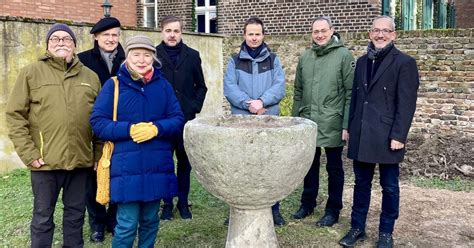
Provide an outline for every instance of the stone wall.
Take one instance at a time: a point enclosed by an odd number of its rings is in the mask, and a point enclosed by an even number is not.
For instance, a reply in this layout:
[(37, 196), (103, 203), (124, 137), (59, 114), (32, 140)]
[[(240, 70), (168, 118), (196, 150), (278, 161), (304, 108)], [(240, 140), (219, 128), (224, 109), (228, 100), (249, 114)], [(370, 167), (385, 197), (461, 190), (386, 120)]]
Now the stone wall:
[(380, 0), (297, 0), (293, 1), (285, 0), (246, 0), (242, 1), (230, 0), (228, 1), (219, 1), (218, 8), (218, 29), (219, 33), (231, 35), (238, 35), (242, 34), (242, 28), (245, 20), (252, 16), (258, 16), (263, 20), (266, 27), (266, 33), (274, 35), (301, 34), (310, 32), (310, 26), (314, 18), (323, 15), (331, 17), (337, 30), (346, 31), (357, 31), (368, 30), (371, 24), (373, 17), (378, 16), (381, 12)]
[[(101, 6), (104, 1), (102, 0), (64, 0), (66, 1), (38, 0), (34, 1), (28, 0), (10, 0), (6, 1), (1, 1), (0, 8), (0, 16), (18, 16), (30, 18), (68, 20), (76, 22), (80, 22), (95, 23), (103, 17), (103, 9)], [(111, 10), (111, 15), (120, 19), (122, 25), (131, 26), (136, 26), (137, 20), (136, 14), (137, 10), (136, 2), (127, 0), (111, 0), (113, 7)]]
[[(465, 29), (463, 30), (448, 30), (414, 31), (400, 32), (396, 44), (399, 49), (409, 54), (415, 58), (420, 72), (421, 83), (418, 95), (417, 109), (411, 131), (414, 133), (429, 134), (441, 133), (448, 134), (458, 133), (462, 136), (474, 137), (474, 39), (473, 35), (474, 29)], [(295, 69), (300, 55), (311, 43), (309, 35), (295, 35), (293, 36), (266, 36), (265, 39), (271, 49), (280, 56), (286, 75), (287, 83), (293, 84), (295, 76)], [(341, 33), (347, 46), (357, 58), (364, 54), (368, 43), (367, 32)], [(226, 38), (224, 45), (224, 60), (226, 64), (230, 54), (237, 52), (242, 39), (240, 36)]]
[[(0, 19), (0, 121), (0, 172), (21, 166), (21, 161), (17, 158), (12, 145), (7, 136), (7, 130), (5, 120), (5, 108), (11, 90), (15, 82), (18, 73), (21, 68), (36, 60), (41, 55), (46, 51), (45, 37), (46, 33), (51, 25), (51, 23), (45, 23), (40, 20), (25, 22), (8, 18)], [(191, 47), (200, 51), (205, 79), (208, 87), (208, 91), (202, 112), (203, 115), (212, 114), (220, 114), (222, 111), (222, 80), (223, 64), (222, 55), (223, 51), (222, 46), (222, 37), (214, 35), (191, 34), (185, 33), (184, 38), (185, 42)], [(77, 52), (83, 51), (92, 48), (93, 40), (89, 32), (92, 26), (82, 24), (70, 25), (77, 37)], [(142, 29), (127, 29), (122, 31), (121, 39), (122, 41), (133, 35), (144, 34), (150, 37), (158, 44), (161, 40), (159, 32)]]

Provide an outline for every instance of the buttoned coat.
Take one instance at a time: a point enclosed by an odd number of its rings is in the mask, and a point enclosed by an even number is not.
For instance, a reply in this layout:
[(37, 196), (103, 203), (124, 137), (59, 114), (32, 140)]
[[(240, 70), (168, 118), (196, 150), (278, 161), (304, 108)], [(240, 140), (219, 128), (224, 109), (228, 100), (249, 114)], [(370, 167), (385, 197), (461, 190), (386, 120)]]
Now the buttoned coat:
[(186, 122), (195, 118), (196, 114), (200, 112), (203, 106), (207, 90), (202, 69), (200, 56), (199, 52), (189, 47), (184, 43), (182, 49), (175, 66), (167, 54), (163, 43), (162, 43), (156, 47), (156, 53), (162, 64), (161, 70), (166, 78), (172, 85), (185, 117)]
[(398, 163), (402, 161), (405, 153), (405, 149), (393, 151), (389, 148), (392, 139), (406, 144), (407, 137), (416, 108), (417, 92), (419, 85), (419, 76), (415, 59), (405, 54), (393, 47), (383, 59), (371, 82), (367, 84), (367, 64), (370, 60), (366, 54), (357, 60), (353, 85), (349, 119), (349, 135), (348, 158), (355, 160), (371, 163)]

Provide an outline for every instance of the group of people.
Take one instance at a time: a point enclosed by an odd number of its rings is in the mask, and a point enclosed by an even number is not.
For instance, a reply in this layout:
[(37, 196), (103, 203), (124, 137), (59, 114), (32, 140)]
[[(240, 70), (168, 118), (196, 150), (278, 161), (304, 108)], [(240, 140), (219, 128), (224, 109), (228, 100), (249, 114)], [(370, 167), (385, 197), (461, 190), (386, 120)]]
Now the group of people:
[[(329, 227), (338, 222), (343, 203), (344, 172), (342, 158), (343, 146), (348, 142), (348, 157), (354, 161), (353, 168), (355, 176), (355, 181), (351, 219), (351, 229), (338, 243), (344, 247), (353, 247), (358, 241), (366, 238), (365, 229), (375, 165), (379, 164), (380, 183), (383, 193), (377, 247), (393, 247), (392, 233), (399, 211), (399, 163), (403, 160), (408, 133), (415, 110), (419, 80), (418, 72), (415, 60), (394, 47), (396, 36), (394, 19), (387, 16), (381, 16), (374, 19), (369, 34), (370, 42), (367, 48), (367, 53), (356, 61), (350, 51), (344, 46), (329, 17), (318, 17), (311, 24), (312, 46), (300, 56), (295, 75), (292, 116), (311, 119), (318, 124), (317, 146), (314, 159), (304, 181), (300, 207), (293, 215), (293, 219), (302, 219), (312, 214), (316, 205), (319, 188), (320, 157), (323, 149), (327, 159), (326, 169), (328, 176), (328, 197), (323, 215), (315, 224), (319, 227)], [(256, 115), (279, 115), (279, 102), (285, 97), (285, 75), (277, 55), (273, 53), (264, 41), (265, 28), (260, 18), (252, 17), (244, 25), (243, 35), (245, 40), (242, 44), (238, 53), (229, 59), (224, 79), (224, 93), (231, 105), (231, 114)], [(272, 208), (274, 225), (284, 225), (285, 221), (279, 211), (278, 201)]]
[[(21, 160), (30, 169), (34, 204), (31, 225), (31, 247), (51, 247), (53, 238), (55, 206), (61, 189), (64, 208), (63, 221), (63, 247), (80, 247), (84, 246), (83, 229), (86, 206), (91, 230), (90, 241), (103, 242), (107, 231), (113, 235), (112, 247), (132, 247), (138, 233), (138, 247), (153, 247), (158, 232), (160, 220), (172, 220), (174, 207), (173, 197), (178, 196), (176, 207), (182, 219), (192, 219), (188, 198), (191, 166), (183, 145), (183, 125), (201, 111), (207, 91), (199, 52), (187, 46), (182, 40), (183, 22), (176, 16), (166, 16), (161, 21), (162, 42), (156, 46), (148, 36), (138, 35), (128, 38), (122, 47), (119, 41), (121, 34), (119, 20), (113, 17), (102, 18), (90, 31), (94, 38), (94, 48), (76, 55), (76, 35), (66, 24), (53, 24), (46, 34), (46, 54), (21, 70), (8, 102), (6, 114), (10, 137)], [(348, 157), (354, 161), (355, 182), (350, 231), (338, 242), (344, 246), (354, 246), (356, 242), (366, 238), (365, 226), (375, 165), (379, 163), (380, 181), (383, 195), (379, 229), (378, 247), (393, 247), (392, 233), (399, 209), (398, 163), (403, 160), (405, 143), (414, 113), (419, 82), (415, 60), (394, 47), (395, 23), (391, 17), (382, 16), (375, 19), (369, 32), (370, 42), (365, 55), (355, 61), (351, 53), (344, 45), (328, 17), (317, 17), (311, 25), (312, 46), (302, 54), (296, 67), (295, 90), (292, 115), (313, 120), (318, 124), (317, 148), (311, 168), (305, 178), (300, 208), (293, 215), (293, 219), (303, 219), (313, 213), (319, 188), (320, 157), (323, 148), (327, 158), (328, 196), (324, 214), (315, 224), (327, 228), (338, 222), (342, 203), (344, 176), (342, 157), (343, 146), (348, 142)], [(224, 78), (224, 94), (230, 104), (232, 114), (255, 115), (280, 115), (279, 103), (285, 97), (285, 74), (279, 58), (264, 41), (265, 28), (261, 19), (252, 16), (244, 23), (241, 50), (229, 59)], [(113, 141), (114, 147), (110, 170), (110, 202), (107, 207), (96, 203), (97, 180), (95, 172), (104, 141)], [(285, 225), (278, 202), (272, 208), (274, 225)], [(173, 153), (177, 161), (177, 172), (175, 176)], [(161, 199), (163, 203), (159, 217)]]

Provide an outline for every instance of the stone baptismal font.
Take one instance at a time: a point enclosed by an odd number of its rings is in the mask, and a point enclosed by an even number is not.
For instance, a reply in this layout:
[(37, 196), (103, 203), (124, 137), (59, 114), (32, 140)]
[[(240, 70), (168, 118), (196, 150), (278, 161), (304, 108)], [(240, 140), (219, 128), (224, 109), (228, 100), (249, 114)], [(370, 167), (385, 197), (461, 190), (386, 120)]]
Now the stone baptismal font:
[(316, 147), (317, 125), (308, 119), (293, 117), (228, 115), (228, 116), (199, 117), (185, 124), (184, 139), (185, 148), (198, 180), (210, 193), (229, 204), (230, 208), (230, 218), (226, 243), (226, 247), (278, 247), (271, 211), (271, 206), (291, 193), (301, 184), (311, 165)]

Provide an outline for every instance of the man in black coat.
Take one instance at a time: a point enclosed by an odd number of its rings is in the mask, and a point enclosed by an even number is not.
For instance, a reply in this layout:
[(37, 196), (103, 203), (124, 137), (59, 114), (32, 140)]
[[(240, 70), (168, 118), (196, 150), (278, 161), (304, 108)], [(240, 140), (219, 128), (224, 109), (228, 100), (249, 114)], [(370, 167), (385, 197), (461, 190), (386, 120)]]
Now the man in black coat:
[(355, 72), (349, 118), (349, 134), (348, 157), (354, 160), (353, 168), (355, 176), (355, 181), (351, 219), (351, 229), (340, 241), (340, 245), (352, 247), (357, 241), (366, 239), (365, 229), (367, 213), (369, 209), (372, 183), (375, 165), (379, 163), (380, 184), (382, 188), (382, 209), (380, 217), (378, 247), (393, 247), (392, 231), (399, 214), (399, 164), (404, 158), (406, 141), (416, 107), (417, 93), (419, 85), (419, 77), (415, 59), (401, 52), (392, 43), (396, 39), (395, 24), (392, 18), (387, 16), (380, 16), (375, 19), (369, 32), (370, 41), (367, 54), (358, 59)]
[[(119, 42), (120, 32), (120, 24), (119, 20), (113, 17), (106, 17), (97, 22), (91, 30), (90, 33), (94, 35), (94, 48), (78, 54), (80, 61), (98, 75), (102, 85), (111, 77), (116, 75), (120, 65), (125, 59), (125, 54), (123, 49)], [(108, 209), (100, 204), (96, 202), (97, 181), (95, 170), (90, 173), (87, 192), (87, 207), (91, 231), (90, 240), (93, 242), (104, 242), (104, 237), (105, 229), (113, 234), (116, 223), (116, 214), (117, 208), (115, 204), (109, 204)]]
[[(157, 55), (162, 64), (161, 70), (164, 74), (166, 79), (171, 83), (174, 89), (185, 117), (185, 122), (194, 119), (197, 113), (201, 112), (207, 90), (204, 79), (199, 52), (189, 47), (183, 43), (182, 38), (183, 23), (180, 18), (173, 16), (166, 16), (161, 21), (161, 30), (163, 41), (156, 47)], [(177, 162), (178, 197), (177, 208), (182, 219), (192, 219), (192, 214), (189, 209), (188, 196), (190, 189), (190, 178), (191, 166), (183, 146), (182, 133), (180, 137), (175, 143), (174, 148), (176, 154)], [(161, 220), (172, 220), (173, 199), (164, 199), (164, 203), (161, 215)]]

